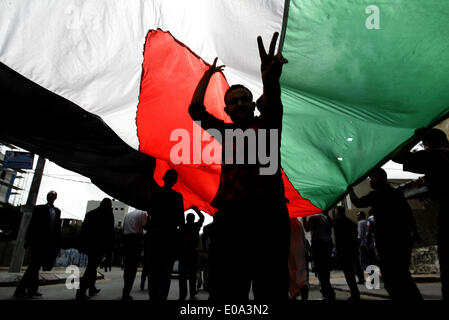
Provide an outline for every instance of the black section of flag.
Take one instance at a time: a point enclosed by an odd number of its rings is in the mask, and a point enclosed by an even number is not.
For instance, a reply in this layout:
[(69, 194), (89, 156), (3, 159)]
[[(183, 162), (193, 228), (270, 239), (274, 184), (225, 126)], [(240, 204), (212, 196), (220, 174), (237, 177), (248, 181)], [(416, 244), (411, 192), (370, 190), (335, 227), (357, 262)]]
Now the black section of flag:
[(146, 210), (151, 200), (152, 191), (156, 186), (153, 177), (155, 166), (155, 159), (135, 150), (129, 146), (109, 127), (97, 116), (84, 110), (75, 104), (47, 90), (0, 63), (0, 100), (1, 107), (0, 140), (10, 143), (46, 158), (65, 168), (90, 178), (92, 182), (109, 195), (136, 208)]

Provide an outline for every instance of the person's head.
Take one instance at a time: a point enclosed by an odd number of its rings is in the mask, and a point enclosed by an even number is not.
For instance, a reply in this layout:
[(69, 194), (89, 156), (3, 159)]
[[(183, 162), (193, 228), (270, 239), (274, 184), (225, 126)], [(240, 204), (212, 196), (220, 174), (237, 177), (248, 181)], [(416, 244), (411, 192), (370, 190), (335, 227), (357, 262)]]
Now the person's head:
[(373, 212), (371, 208), (368, 212), (368, 216), (370, 217), (374, 215), (374, 214)]
[(186, 220), (187, 224), (193, 224), (195, 221), (195, 215), (192, 213), (188, 213), (186, 217)]
[(364, 220), (366, 217), (366, 215), (364, 211), (361, 211), (357, 213), (357, 217), (358, 221)]
[(434, 149), (443, 147), (449, 145), (449, 143), (446, 135), (442, 130), (438, 129), (432, 128), (425, 133), (422, 139), (422, 142), (425, 149)]
[(336, 214), (337, 219), (338, 218), (341, 218), (345, 216), (345, 208), (342, 206), (337, 206), (335, 210)]
[(48, 204), (49, 204), (53, 205), (54, 202), (57, 198), (57, 193), (55, 191), (51, 191), (49, 192), (48, 192), (47, 196), (47, 200)]
[(254, 115), (255, 108), (256, 104), (253, 100), (253, 97), (251, 91), (243, 85), (238, 84), (236, 85), (232, 85), (226, 92), (224, 98), (225, 106), (224, 110), (230, 117), (234, 122), (240, 122), (246, 119), (251, 119)]
[(101, 201), (100, 206), (100, 208), (107, 209), (111, 209), (112, 207), (112, 200), (109, 198), (105, 198)]
[(387, 178), (387, 174), (385, 170), (381, 168), (377, 168), (371, 172), (369, 177), (370, 179), (370, 184), (373, 189), (378, 189), (388, 184)]
[(170, 169), (166, 171), (163, 177), (164, 185), (166, 187), (171, 188), (176, 184), (178, 177), (176, 170), (172, 169)]

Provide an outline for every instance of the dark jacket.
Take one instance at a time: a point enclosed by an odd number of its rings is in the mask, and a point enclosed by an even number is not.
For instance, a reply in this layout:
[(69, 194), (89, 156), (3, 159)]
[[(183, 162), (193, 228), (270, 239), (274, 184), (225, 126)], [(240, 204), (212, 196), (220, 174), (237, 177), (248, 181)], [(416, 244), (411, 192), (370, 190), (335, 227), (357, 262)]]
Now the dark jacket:
[(357, 226), (352, 220), (345, 216), (346, 217), (339, 217), (335, 219), (335, 238), (337, 253), (340, 256), (348, 256), (353, 255), (358, 253), (358, 235)]
[(80, 243), (79, 248), (81, 252), (88, 254), (102, 254), (111, 251), (113, 247), (114, 237), (114, 216), (111, 208), (108, 209), (99, 207), (87, 213), (83, 222), (80, 235)]
[(54, 207), (54, 215), (53, 219), (51, 218), (50, 207), (47, 203), (46, 205), (39, 205), (34, 208), (30, 222), (27, 231), (25, 239), (25, 248), (29, 248), (40, 256), (44, 270), (45, 271), (49, 271), (53, 266), (61, 246), (61, 217), (60, 219), (61, 212), (58, 208)]
[(48, 251), (49, 250), (56, 250), (56, 255), (60, 247), (61, 241), (61, 221), (60, 217), (61, 213), (60, 209), (54, 207), (55, 211), (55, 217), (53, 223), (51, 223), (50, 209), (49, 205), (39, 205), (35, 207), (32, 213), (32, 217), (27, 230), (25, 241), (26, 246), (36, 249)]

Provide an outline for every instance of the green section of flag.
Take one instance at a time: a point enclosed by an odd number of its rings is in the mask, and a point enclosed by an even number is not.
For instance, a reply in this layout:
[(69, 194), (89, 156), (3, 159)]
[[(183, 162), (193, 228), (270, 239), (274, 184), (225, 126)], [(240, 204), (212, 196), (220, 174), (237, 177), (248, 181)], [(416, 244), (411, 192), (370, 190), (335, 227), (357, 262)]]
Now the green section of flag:
[(282, 55), (290, 61), (284, 68), (282, 79), (284, 114), (282, 140), (282, 166), (296, 189), (316, 206), (324, 209), (331, 205), (345, 192), (347, 187), (365, 174), (412, 135), (416, 128), (426, 126), (449, 111), (449, 1), (395, 0), (386, 1), (346, 0), (291, 0)]

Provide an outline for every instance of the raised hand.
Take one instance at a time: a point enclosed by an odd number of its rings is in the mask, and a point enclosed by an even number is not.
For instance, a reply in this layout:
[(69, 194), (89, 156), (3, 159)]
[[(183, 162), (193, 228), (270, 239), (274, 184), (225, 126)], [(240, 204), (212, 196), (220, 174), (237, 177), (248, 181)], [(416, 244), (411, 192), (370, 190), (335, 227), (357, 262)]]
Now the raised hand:
[(211, 75), (217, 72), (222, 72), (225, 66), (226, 65), (223, 65), (217, 66), (218, 57), (216, 57), (212, 65), (211, 65), (207, 71)]
[(280, 33), (276, 32), (273, 35), (270, 45), (268, 53), (267, 53), (263, 44), (262, 39), (260, 36), (257, 39), (259, 51), (261, 62), (261, 71), (263, 80), (279, 80), (282, 70), (283, 64), (289, 62), (284, 58), (280, 52), (275, 55), (274, 53), (278, 37)]
[[(217, 59), (216, 57), (212, 65), (205, 71), (196, 88), (192, 98), (191, 105), (196, 104), (204, 104), (204, 99), (206, 90), (210, 80), (214, 73), (218, 72), (222, 72), (225, 66), (223, 65), (217, 66), (218, 57)], [(191, 115), (194, 119), (198, 119), (196, 118), (200, 114), (196, 112), (198, 111), (192, 111)]]

